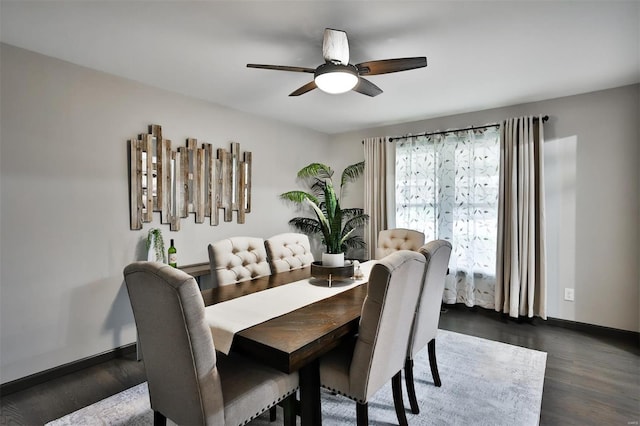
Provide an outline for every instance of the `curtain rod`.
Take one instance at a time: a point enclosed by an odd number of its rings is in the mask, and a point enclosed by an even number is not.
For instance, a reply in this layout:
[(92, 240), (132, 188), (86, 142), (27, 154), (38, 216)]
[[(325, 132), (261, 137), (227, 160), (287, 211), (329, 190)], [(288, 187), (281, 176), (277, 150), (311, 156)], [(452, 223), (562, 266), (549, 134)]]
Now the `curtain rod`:
[[(481, 126), (473, 126), (465, 128), (455, 129), (444, 131), (430, 132), (426, 132), (419, 134), (412, 135), (400, 136), (389, 137), (388, 141), (392, 142), (396, 140), (405, 139), (413, 137), (425, 136), (450, 133), (458, 131), (482, 129), (492, 127), (499, 126), (501, 123), (492, 124)], [(548, 121), (549, 117), (550, 116), (546, 115), (542, 117), (542, 121), (544, 122)], [(538, 119), (535, 116), (534, 119)]]

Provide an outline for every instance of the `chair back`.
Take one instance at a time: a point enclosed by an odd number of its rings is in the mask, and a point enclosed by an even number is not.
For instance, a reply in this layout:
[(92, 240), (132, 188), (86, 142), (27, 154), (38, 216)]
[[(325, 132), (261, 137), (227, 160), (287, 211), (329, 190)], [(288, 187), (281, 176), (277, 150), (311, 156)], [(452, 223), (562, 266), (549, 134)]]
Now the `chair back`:
[(214, 275), (214, 287), (232, 284), (271, 274), (271, 270), (268, 263), (264, 241), (262, 238), (250, 237), (233, 237), (212, 243), (208, 247), (211, 272), (216, 271)]
[(298, 233), (282, 233), (274, 236), (266, 240), (265, 244), (268, 260), (272, 273), (276, 273), (303, 268), (310, 265), (314, 260), (310, 245), (309, 239), (307, 235)]
[(452, 249), (452, 245), (448, 241), (442, 240), (435, 240), (429, 242), (419, 249), (426, 259), (426, 266), (423, 287), (417, 309), (407, 356), (412, 360), (418, 352), (427, 345), (427, 343), (436, 337), (439, 321), (446, 274)]
[(409, 229), (399, 228), (383, 230), (379, 231), (376, 251), (376, 259), (381, 259), (389, 254), (398, 250), (408, 250), (417, 251), (424, 243), (425, 239), (425, 235), (421, 232)]
[(160, 263), (150, 262), (135, 262), (124, 268), (124, 276), (136, 324), (148, 384), (151, 407), (176, 423), (197, 425), (212, 424), (224, 424), (224, 408), (221, 385), (216, 364), (216, 353), (210, 329), (204, 318), (204, 303), (195, 279), (182, 271)]
[(420, 292), (425, 265), (425, 257), (417, 252), (401, 250), (387, 256), (374, 265), (370, 273), (367, 296), (363, 304), (358, 334), (349, 371), (349, 387), (353, 396), (365, 402), (403, 368), (415, 310)]

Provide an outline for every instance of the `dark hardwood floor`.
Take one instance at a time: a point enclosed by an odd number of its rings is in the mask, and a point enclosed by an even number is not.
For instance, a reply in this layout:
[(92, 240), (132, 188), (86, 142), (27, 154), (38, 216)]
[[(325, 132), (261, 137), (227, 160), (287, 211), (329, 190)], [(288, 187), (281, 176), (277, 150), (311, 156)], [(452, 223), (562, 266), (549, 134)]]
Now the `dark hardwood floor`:
[[(606, 330), (575, 330), (540, 321), (520, 322), (509, 320), (492, 311), (454, 306), (441, 315), (440, 328), (548, 352), (540, 424), (545, 425), (637, 425), (640, 420), (640, 343), (636, 337)], [(1, 398), (0, 425), (40, 425), (145, 381), (143, 364), (135, 360), (134, 355), (128, 355)]]
[(540, 424), (545, 425), (637, 425), (640, 420), (640, 343), (638, 337), (608, 329), (575, 330), (537, 319), (532, 322), (517, 322), (492, 311), (455, 306), (442, 315), (439, 328), (547, 352), (547, 358)]

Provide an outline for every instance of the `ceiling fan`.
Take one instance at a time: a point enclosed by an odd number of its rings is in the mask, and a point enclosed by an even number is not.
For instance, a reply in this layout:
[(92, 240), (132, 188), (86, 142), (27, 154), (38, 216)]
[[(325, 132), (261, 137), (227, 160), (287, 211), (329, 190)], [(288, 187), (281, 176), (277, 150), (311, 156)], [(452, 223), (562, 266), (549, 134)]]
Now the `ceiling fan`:
[(298, 96), (317, 88), (325, 92), (333, 94), (342, 93), (352, 90), (371, 97), (381, 94), (383, 90), (362, 76), (367, 76), (397, 72), (426, 67), (427, 63), (426, 57), (417, 57), (401, 58), (363, 62), (355, 65), (349, 64), (349, 50), (346, 32), (328, 28), (324, 30), (323, 47), (323, 55), (326, 62), (314, 69), (310, 68), (291, 66), (254, 64), (246, 64), (250, 68), (256, 68), (285, 71), (309, 73), (314, 74), (314, 80), (293, 91), (289, 96)]

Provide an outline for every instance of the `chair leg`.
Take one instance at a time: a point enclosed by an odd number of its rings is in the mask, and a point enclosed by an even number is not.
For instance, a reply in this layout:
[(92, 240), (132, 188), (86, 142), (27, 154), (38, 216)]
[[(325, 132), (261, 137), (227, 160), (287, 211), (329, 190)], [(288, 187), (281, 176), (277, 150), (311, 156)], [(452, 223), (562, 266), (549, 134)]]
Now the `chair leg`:
[(402, 391), (402, 385), (401, 380), (402, 378), (401, 371), (398, 371), (398, 373), (392, 377), (392, 387), (394, 403), (395, 408), (398, 420), (400, 426), (407, 426), (408, 424), (406, 416), (403, 402)]
[(277, 413), (276, 409), (277, 407), (278, 406), (274, 406), (270, 408), (270, 422), (272, 422), (276, 421)]
[(441, 387), (441, 382), (438, 370), (436, 356), (436, 351), (435, 338), (428, 343), (428, 351), (430, 366), (434, 383), (436, 387)]
[(284, 419), (283, 426), (295, 426), (297, 421), (297, 412), (296, 414), (297, 408), (296, 397), (295, 393), (282, 400), (281, 404), (283, 408)]
[(407, 357), (405, 364), (405, 381), (409, 400), (412, 414), (419, 414), (419, 408), (416, 395), (414, 383), (413, 372), (413, 360)]
[(368, 404), (366, 403), (356, 403), (356, 408), (357, 426), (368, 426)]
[(158, 411), (155, 411), (154, 409), (154, 416), (153, 423), (154, 421), (154, 426), (166, 426), (166, 420), (167, 420), (166, 416), (165, 416)]

